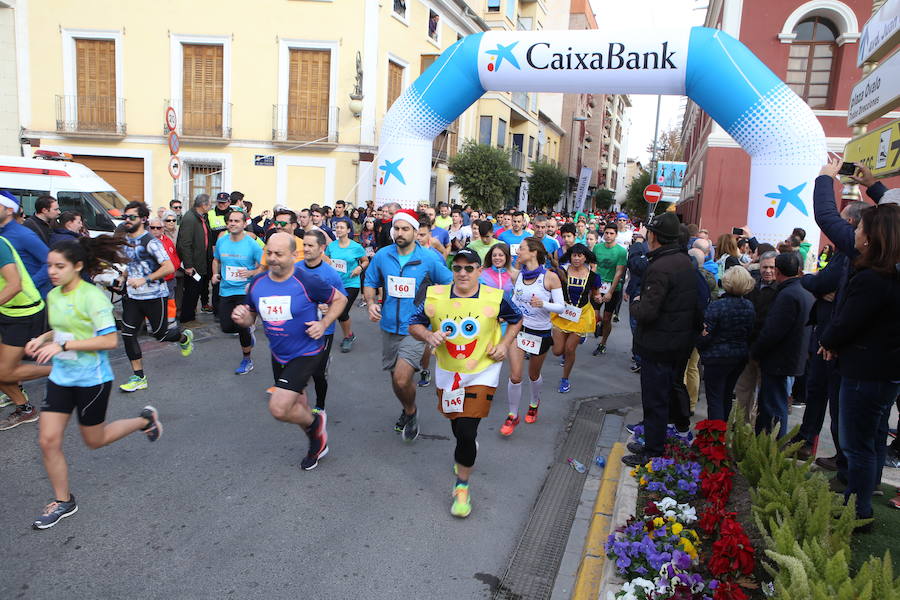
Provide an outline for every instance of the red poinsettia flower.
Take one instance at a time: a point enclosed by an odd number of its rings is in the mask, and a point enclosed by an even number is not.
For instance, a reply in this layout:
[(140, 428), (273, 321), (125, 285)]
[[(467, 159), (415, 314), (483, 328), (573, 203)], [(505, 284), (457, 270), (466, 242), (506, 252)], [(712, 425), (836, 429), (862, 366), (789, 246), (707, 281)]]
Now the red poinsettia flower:
[(698, 432), (710, 430), (715, 431), (721, 431), (723, 432), (727, 431), (727, 423), (722, 420), (714, 420), (708, 419), (698, 422), (695, 428)]
[(730, 581), (720, 581), (714, 593), (713, 598), (715, 600), (747, 600), (748, 596), (744, 591), (737, 583)]

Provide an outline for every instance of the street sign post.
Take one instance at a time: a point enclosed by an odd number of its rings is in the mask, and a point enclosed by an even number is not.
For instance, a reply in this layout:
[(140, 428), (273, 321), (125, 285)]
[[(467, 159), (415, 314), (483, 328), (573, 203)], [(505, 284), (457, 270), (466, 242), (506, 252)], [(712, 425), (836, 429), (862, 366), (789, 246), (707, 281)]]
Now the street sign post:
[(876, 178), (883, 178), (900, 172), (900, 119), (896, 119), (890, 123), (849, 141), (845, 146), (843, 160), (849, 162), (866, 164)]
[(652, 217), (656, 203), (662, 198), (663, 190), (661, 186), (657, 184), (650, 184), (643, 190), (643, 196), (648, 205), (648, 222)]
[(900, 53), (895, 53), (855, 85), (852, 91), (848, 111), (848, 125), (867, 124), (893, 109), (900, 99)]
[(165, 119), (167, 127), (170, 132), (175, 132), (177, 125), (177, 116), (176, 112), (174, 108), (170, 106), (166, 109)]

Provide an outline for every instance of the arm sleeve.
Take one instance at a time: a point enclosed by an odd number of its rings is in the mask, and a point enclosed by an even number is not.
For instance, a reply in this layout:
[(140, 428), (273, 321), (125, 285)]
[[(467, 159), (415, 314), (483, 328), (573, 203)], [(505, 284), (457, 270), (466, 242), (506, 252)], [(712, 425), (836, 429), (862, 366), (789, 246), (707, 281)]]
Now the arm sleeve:
[(756, 237), (755, 236), (748, 239), (748, 244), (750, 248), (750, 250), (755, 252), (759, 245), (759, 243)]
[(880, 181), (875, 183), (871, 186), (867, 188), (866, 193), (869, 198), (873, 200), (876, 204), (879, 203), (882, 197), (888, 188)]
[(213, 257), (217, 260), (221, 261), (220, 249), (218, 241), (217, 241), (214, 246), (213, 253)]
[(833, 182), (832, 178), (822, 175), (816, 178), (813, 199), (815, 220), (825, 235), (834, 242), (836, 247), (850, 257), (856, 256), (857, 252), (854, 245), (855, 237), (855, 231), (853, 226), (841, 218), (835, 200)]
[(332, 283), (326, 281), (321, 277), (316, 274), (306, 272), (299, 268), (294, 269), (296, 274), (305, 287), (310, 300), (318, 304), (331, 302), (336, 292), (339, 292)]
[(261, 264), (263, 252), (263, 248), (258, 244), (253, 244), (253, 249), (252, 251), (253, 255), (253, 259), (257, 265)]
[(165, 261), (171, 261), (161, 241), (155, 238), (149, 242), (147, 248), (159, 265), (162, 265)]
[(417, 306), (416, 310), (409, 320), (409, 325), (418, 325), (429, 326), (431, 322), (429, 317), (424, 313), (425, 305), (424, 301), (421, 305)]
[(502, 319), (506, 322), (512, 324), (518, 323), (523, 317), (521, 312), (512, 301), (509, 292), (504, 292), (501, 303), (498, 317)]
[(842, 255), (841, 259), (832, 258), (826, 267), (815, 274), (806, 274), (801, 277), (801, 285), (810, 292), (816, 296), (821, 296), (838, 290), (844, 258)]
[(91, 320), (93, 328), (97, 335), (104, 335), (112, 332), (116, 330), (116, 325), (113, 313), (113, 306), (109, 300), (99, 291), (90, 297), (90, 304), (86, 308)]
[(565, 309), (565, 300), (562, 289), (561, 287), (550, 290), (551, 296), (551, 302), (544, 302), (543, 307), (550, 312), (558, 314), (562, 313)]
[(448, 284), (452, 283), (453, 277), (451, 271), (446, 266), (441, 259), (435, 256), (433, 262), (432, 275), (432, 279), (435, 283), (442, 284)]

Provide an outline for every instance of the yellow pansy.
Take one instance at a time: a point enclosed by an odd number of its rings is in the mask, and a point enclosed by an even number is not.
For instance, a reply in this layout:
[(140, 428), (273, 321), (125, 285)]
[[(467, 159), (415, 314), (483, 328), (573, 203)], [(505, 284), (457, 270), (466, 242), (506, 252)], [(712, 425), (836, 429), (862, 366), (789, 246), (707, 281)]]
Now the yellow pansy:
[(664, 521), (661, 517), (658, 517), (654, 518), (653, 523), (656, 527), (661, 527), (663, 526), (665, 522)]
[(675, 522), (672, 526), (672, 533), (675, 535), (679, 535), (683, 529), (683, 526), (679, 523)]
[(647, 484), (647, 480), (642, 476), (639, 481), (640, 485), (642, 486), (646, 486)]

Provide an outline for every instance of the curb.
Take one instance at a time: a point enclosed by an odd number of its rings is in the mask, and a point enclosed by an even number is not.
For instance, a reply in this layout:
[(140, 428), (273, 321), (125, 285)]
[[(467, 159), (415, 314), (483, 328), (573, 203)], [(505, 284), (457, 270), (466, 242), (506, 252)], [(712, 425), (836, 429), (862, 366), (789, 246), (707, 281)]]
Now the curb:
[(618, 441), (612, 448), (608, 456), (601, 483), (594, 505), (591, 519), (582, 554), (572, 595), (572, 600), (597, 600), (602, 578), (607, 559), (604, 546), (610, 531), (619, 481), (622, 471), (621, 459), (624, 454), (624, 444)]

